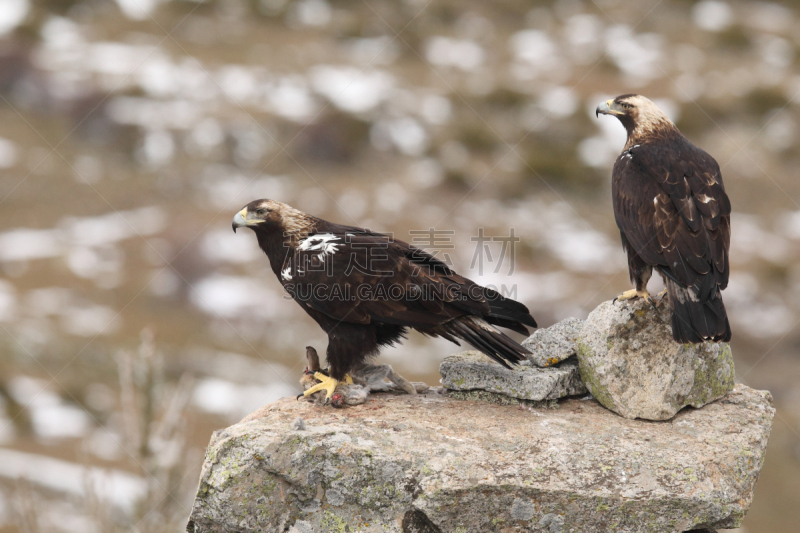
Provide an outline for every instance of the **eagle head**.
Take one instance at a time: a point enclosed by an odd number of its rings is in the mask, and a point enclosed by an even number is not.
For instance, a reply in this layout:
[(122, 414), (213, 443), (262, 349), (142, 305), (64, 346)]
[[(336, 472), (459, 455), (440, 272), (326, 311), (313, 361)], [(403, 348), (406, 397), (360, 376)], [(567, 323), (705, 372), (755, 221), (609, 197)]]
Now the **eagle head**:
[(285, 234), (300, 235), (308, 232), (313, 222), (312, 217), (284, 203), (268, 199), (260, 199), (250, 202), (245, 206), (233, 217), (232, 228), (234, 232), (241, 227), (248, 227), (258, 232), (265, 232), (278, 231)]
[(604, 102), (596, 108), (596, 116), (602, 114), (616, 116), (625, 127), (630, 137), (631, 133), (641, 134), (651, 133), (660, 128), (674, 128), (674, 125), (664, 112), (653, 102), (644, 96), (633, 94), (626, 94)]
[(260, 199), (251, 202), (242, 208), (233, 218), (232, 227), (234, 232), (241, 227), (249, 227), (254, 230), (256, 226), (265, 229), (270, 226), (280, 226), (282, 218), (281, 213), (283, 207), (289, 207), (282, 203), (267, 199)]

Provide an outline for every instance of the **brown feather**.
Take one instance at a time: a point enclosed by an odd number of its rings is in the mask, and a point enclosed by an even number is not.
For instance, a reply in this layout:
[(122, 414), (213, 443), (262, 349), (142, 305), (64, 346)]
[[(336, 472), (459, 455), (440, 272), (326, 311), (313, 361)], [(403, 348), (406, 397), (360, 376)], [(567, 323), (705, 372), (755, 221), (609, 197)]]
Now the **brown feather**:
[(719, 292), (727, 286), (729, 274), (730, 218), (730, 202), (725, 191), (718, 164), (710, 155), (690, 143), (653, 103), (640, 95), (624, 95), (614, 101), (630, 104), (630, 111), (619, 117), (629, 133), (625, 149), (615, 163), (612, 178), (612, 191), (615, 217), (628, 255), (632, 279), (650, 273), (643, 265), (655, 268), (675, 285), (669, 295), (684, 298), (681, 320), (688, 320), (700, 333), (687, 333), (686, 324), (680, 325), (673, 320), (675, 338), (698, 338), (729, 339), (730, 330)]

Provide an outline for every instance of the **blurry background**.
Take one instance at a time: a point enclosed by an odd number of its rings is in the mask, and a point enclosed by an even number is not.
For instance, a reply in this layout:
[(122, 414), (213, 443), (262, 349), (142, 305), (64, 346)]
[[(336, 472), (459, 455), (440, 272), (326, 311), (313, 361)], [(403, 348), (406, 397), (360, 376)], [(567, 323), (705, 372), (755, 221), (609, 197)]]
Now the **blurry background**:
[[(447, 230), (449, 237), (418, 240), (447, 255), (459, 271), (483, 283), (504, 284), (529, 306), (540, 325), (587, 313), (630, 286), (610, 202), (610, 169), (624, 142), (624, 129), (614, 118), (593, 116), (599, 101), (634, 91), (655, 99), (690, 139), (718, 159), (733, 206), (730, 286), (724, 296), (733, 327), (737, 380), (772, 392), (778, 409), (764, 469), (743, 532), (792, 531), (800, 520), (800, 248), (800, 57), (800, 2), (580, 1), (330, 0), (0, 0), (0, 479), (0, 531), (182, 531), (210, 432), (277, 398), (297, 393), (307, 343), (324, 352), (325, 336), (297, 305), (285, 299), (251, 233), (231, 233), (231, 216), (253, 198), (272, 197), (331, 220), (391, 232), (411, 242), (410, 230)], [(413, 334), (404, 347), (384, 350), (382, 358), (410, 379), (438, 382), (438, 362), (457, 347)], [(501, 242), (491, 242), (480, 273), (475, 257), (478, 227), (488, 236), (519, 235), (514, 258), (499, 264)]]

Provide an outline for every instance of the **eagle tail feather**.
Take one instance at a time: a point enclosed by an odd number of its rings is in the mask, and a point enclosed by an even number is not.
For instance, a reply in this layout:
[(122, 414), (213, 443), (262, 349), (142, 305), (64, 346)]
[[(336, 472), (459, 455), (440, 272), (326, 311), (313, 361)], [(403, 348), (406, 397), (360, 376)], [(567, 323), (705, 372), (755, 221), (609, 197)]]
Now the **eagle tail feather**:
[(480, 318), (472, 316), (465, 316), (450, 321), (444, 325), (448, 333), (462, 339), (505, 367), (510, 369), (512, 364), (516, 364), (525, 359), (524, 355), (531, 352), (506, 335), (495, 328), (486, 321)]
[[(731, 330), (721, 295), (718, 290), (708, 291), (706, 287), (707, 280), (701, 281), (700, 287), (692, 286), (687, 288), (679, 285), (671, 280), (667, 280), (673, 335), (674, 340), (681, 343), (700, 343), (706, 340), (729, 342), (731, 338)], [(713, 281), (713, 275), (708, 277)], [(704, 300), (701, 296), (708, 296)]]
[(530, 334), (527, 328), (516, 320), (504, 317), (500, 317), (489, 315), (484, 318), (489, 324), (502, 327), (513, 331), (522, 335), (528, 336)]
[[(484, 294), (488, 301), (490, 311), (486, 319), (491, 323), (496, 323), (491, 320), (494, 319), (498, 322), (496, 325), (509, 328), (527, 336), (528, 332), (525, 326), (534, 328), (538, 327), (536, 322), (529, 310), (525, 305), (513, 299), (504, 297), (498, 292), (488, 288), (484, 288)], [(514, 327), (505, 324), (508, 323), (514, 323)]]

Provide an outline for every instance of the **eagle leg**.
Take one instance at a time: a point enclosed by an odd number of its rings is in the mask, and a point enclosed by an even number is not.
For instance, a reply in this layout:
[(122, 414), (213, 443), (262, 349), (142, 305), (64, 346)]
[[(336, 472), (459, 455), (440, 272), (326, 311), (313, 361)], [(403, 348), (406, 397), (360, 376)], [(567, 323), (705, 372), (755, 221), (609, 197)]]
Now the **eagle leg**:
[(326, 391), (326, 395), (324, 403), (327, 404), (333, 395), (336, 388), (340, 383), (353, 384), (353, 380), (349, 374), (345, 375), (345, 378), (343, 382), (337, 380), (320, 372), (316, 372), (313, 377), (321, 382), (309, 388), (302, 394), (297, 396), (298, 400), (301, 397), (307, 397), (319, 391), (324, 390)]
[(661, 302), (667, 295), (668, 291), (665, 287), (665, 289), (658, 293), (657, 297)]
[(618, 300), (622, 301), (629, 300), (637, 298), (642, 298), (646, 300), (649, 304), (655, 307), (655, 305), (649, 293), (646, 289), (640, 290), (635, 289), (631, 289), (622, 293), (614, 299), (614, 303)]

